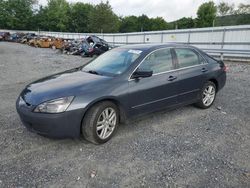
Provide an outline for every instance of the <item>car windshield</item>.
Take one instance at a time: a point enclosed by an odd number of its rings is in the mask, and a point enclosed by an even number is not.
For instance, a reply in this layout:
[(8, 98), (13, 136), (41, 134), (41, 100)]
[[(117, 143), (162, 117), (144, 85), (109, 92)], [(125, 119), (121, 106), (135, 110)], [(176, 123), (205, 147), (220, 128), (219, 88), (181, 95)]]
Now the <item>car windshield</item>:
[(142, 51), (138, 50), (125, 49), (121, 48), (117, 48), (107, 52), (95, 59), (81, 69), (85, 72), (88, 72), (93, 74), (108, 75), (112, 75), (114, 76), (122, 73), (139, 57)]

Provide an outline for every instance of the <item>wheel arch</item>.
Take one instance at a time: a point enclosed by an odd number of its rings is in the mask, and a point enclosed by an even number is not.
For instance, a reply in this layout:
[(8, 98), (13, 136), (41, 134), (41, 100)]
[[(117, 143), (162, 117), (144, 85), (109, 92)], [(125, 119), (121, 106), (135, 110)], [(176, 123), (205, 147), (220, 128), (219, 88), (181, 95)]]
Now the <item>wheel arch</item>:
[(218, 92), (219, 86), (217, 79), (213, 78), (212, 78), (207, 81), (209, 81), (213, 82), (215, 84), (216, 88), (216, 92)]
[(82, 119), (80, 129), (82, 125), (82, 123), (86, 114), (90, 109), (91, 108), (97, 104), (105, 101), (109, 101), (113, 103), (118, 107), (119, 113), (119, 122), (121, 123), (125, 123), (126, 121), (127, 115), (124, 107), (117, 98), (113, 97), (104, 97), (106, 98), (101, 98), (94, 101), (89, 104), (85, 107), (85, 109)]

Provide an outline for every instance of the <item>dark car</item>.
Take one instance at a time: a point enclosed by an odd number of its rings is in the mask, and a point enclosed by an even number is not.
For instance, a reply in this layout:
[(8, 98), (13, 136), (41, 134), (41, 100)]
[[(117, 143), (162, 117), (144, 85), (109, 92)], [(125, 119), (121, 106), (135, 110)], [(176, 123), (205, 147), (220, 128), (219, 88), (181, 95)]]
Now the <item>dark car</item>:
[[(88, 56), (93, 57), (91, 56), (96, 56), (100, 55), (109, 50), (109, 48), (110, 48), (108, 44), (105, 40), (98, 38), (100, 37), (94, 36), (90, 36), (86, 38), (86, 43), (84, 47), (82, 48), (84, 49), (82, 55), (83, 56)], [(86, 45), (87, 43), (88, 45), (88, 46)]]
[(23, 33), (15, 33), (11, 34), (8, 38), (7, 41), (12, 42), (20, 42), (22, 38), (25, 34)]
[(80, 55), (84, 57), (91, 57), (100, 55), (109, 50), (110, 48), (107, 42), (95, 36), (89, 36), (89, 37), (79, 40), (73, 40), (66, 42), (61, 50), (64, 53), (74, 55)]
[(116, 48), (107, 52), (83, 66), (44, 78), (30, 84), (23, 90), (17, 100), (16, 105), (17, 110), (24, 125), (30, 130), (42, 135), (53, 137), (77, 137), (81, 135), (87, 140), (96, 143), (103, 143), (109, 140), (115, 132), (120, 122), (124, 122), (127, 118), (169, 108), (173, 108), (184, 105), (193, 104), (204, 109), (208, 108), (213, 104), (217, 92), (225, 85), (226, 79), (226, 67), (222, 61), (218, 61), (208, 55), (202, 51), (194, 47), (184, 45), (170, 44), (163, 45), (135, 45)]

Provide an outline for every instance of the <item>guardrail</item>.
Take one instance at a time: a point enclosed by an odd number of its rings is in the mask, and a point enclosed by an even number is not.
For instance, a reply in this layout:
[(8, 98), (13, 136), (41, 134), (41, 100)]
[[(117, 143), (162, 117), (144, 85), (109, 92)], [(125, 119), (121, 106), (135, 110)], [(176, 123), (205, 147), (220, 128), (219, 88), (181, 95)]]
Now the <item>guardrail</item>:
[[(192, 45), (202, 49), (213, 56), (230, 59), (238, 58), (238, 59), (250, 61), (250, 25), (242, 25), (240, 26), (212, 27), (208, 28), (184, 29), (178, 30), (152, 31), (146, 32), (120, 33), (73, 33), (59, 32), (37, 31), (24, 31), (27, 32), (32, 32), (41, 35), (51, 36), (64, 38), (71, 39), (78, 39), (83, 38), (90, 35), (95, 35), (105, 40), (110, 44), (114, 46), (119, 46), (129, 44), (164, 43), (180, 43)], [(8, 31), (12, 33), (21, 31)]]

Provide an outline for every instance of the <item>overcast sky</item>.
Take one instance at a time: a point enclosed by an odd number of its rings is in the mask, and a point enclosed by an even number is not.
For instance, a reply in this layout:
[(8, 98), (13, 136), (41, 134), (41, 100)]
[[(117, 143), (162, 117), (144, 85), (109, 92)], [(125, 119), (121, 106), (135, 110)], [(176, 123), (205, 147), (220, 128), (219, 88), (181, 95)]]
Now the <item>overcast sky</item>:
[[(136, 16), (140, 15), (145, 14), (149, 17), (158, 17), (156, 16), (162, 17), (168, 22), (176, 20), (183, 17), (191, 17), (196, 18), (196, 12), (199, 6), (203, 3), (210, 0), (108, 0), (113, 8), (113, 10), (117, 15), (121, 16), (136, 15)], [(250, 0), (225, 0), (223, 2), (233, 3), (237, 6), (239, 3), (250, 4)], [(68, 2), (81, 2), (88, 3), (97, 4), (101, 2), (101, 0), (68, 0)], [(39, 0), (39, 4), (45, 5), (48, 0)], [(213, 0), (217, 4), (223, 0)]]

